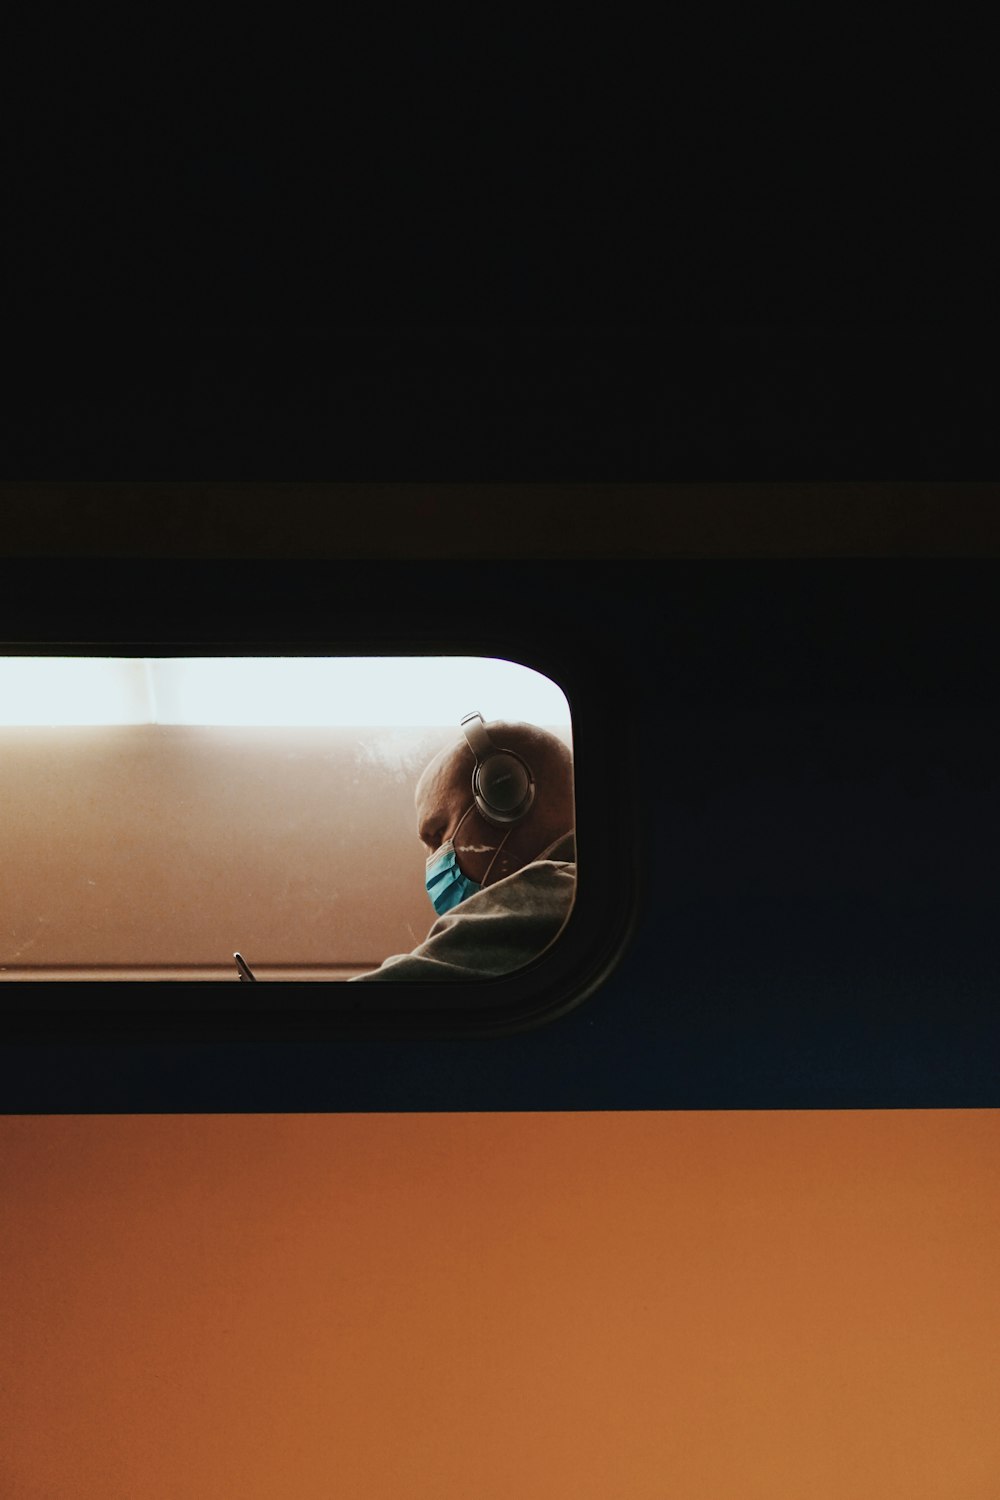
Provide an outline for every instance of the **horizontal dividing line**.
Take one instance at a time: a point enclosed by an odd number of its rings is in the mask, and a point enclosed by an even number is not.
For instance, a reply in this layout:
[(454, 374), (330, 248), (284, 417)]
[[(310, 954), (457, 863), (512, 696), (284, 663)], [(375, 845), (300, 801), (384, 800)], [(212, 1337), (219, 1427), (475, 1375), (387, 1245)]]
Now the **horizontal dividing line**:
[[(0, 967), (0, 981), (26, 981), (30, 982), (67, 981), (95, 982), (176, 980), (196, 981), (240, 982), (235, 965), (64, 965), (12, 966)], [(357, 974), (369, 972), (379, 965), (369, 962), (359, 962), (351, 964), (323, 965), (268, 965), (250, 964), (254, 974), (259, 980), (286, 981), (344, 981)]]
[[(137, 559), (255, 560), (291, 566), (304, 559), (384, 562), (485, 557), (508, 560), (634, 560), (698, 558), (952, 557), (1000, 555), (997, 481), (791, 481), (594, 482), (428, 483), (167, 481), (149, 482), (10, 481), (0, 484), (5, 557), (50, 557), (57, 530), (61, 556)], [(655, 412), (642, 419), (648, 444), (661, 419)], [(499, 542), (494, 518), (500, 510), (506, 519)]]

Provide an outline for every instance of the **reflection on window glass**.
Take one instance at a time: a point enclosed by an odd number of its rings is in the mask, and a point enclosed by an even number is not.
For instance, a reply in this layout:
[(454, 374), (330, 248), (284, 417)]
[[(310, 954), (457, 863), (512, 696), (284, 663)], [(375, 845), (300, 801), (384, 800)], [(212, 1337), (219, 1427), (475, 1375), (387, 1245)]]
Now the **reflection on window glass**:
[(482, 979), (522, 967), (554, 941), (569, 914), (576, 891), (571, 716), (562, 690), (542, 675), (517, 663), (481, 658), (284, 658), (112, 659), (0, 658), (0, 797), (5, 833), (0, 979), (214, 978), (236, 981), (235, 949), (257, 979), (429, 980)]

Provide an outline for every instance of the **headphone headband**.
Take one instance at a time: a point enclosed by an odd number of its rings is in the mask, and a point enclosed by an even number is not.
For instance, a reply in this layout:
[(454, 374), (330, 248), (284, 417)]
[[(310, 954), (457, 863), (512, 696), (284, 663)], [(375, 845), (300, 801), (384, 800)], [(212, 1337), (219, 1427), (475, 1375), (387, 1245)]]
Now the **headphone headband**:
[(461, 726), (468, 742), (478, 762), (496, 752), (497, 748), (493, 743), (487, 731), (481, 713), (477, 711), (465, 715), (461, 720)]

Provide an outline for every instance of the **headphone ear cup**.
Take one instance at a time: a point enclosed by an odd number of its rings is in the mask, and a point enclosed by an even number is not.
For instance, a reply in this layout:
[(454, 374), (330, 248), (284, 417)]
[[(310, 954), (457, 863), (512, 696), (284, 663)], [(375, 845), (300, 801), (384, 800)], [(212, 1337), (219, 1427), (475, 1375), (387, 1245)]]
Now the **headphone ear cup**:
[(487, 818), (498, 818), (503, 822), (516, 820), (528, 810), (534, 798), (534, 786), (527, 768), (519, 758), (510, 753), (499, 752), (490, 756), (477, 767), (475, 785), (477, 805)]

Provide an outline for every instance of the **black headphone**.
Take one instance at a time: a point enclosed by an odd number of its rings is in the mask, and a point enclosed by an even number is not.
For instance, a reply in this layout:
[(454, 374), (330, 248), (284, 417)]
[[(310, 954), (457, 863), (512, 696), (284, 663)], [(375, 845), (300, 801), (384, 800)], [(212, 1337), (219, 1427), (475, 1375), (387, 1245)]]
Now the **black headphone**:
[(481, 713), (473, 712), (462, 717), (461, 727), (476, 760), (472, 778), (472, 790), (476, 807), (485, 820), (495, 826), (513, 825), (526, 815), (534, 800), (535, 782), (528, 764), (518, 755), (495, 745), (488, 734)]

